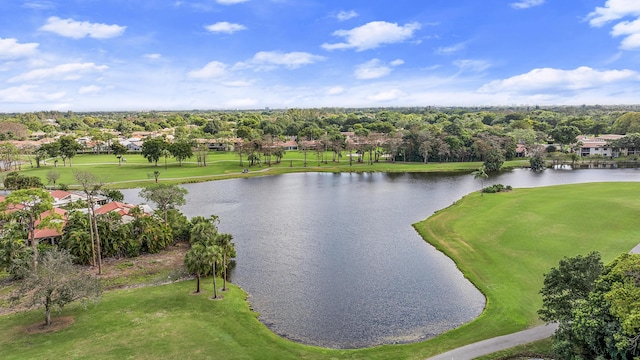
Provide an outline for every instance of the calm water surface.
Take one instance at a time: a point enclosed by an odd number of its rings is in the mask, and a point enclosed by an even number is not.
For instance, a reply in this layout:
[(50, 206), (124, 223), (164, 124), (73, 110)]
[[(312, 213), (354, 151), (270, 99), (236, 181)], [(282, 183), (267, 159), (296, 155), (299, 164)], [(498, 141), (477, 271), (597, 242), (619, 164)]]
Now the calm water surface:
[[(246, 290), (253, 308), (260, 313), (260, 320), (278, 334), (302, 343), (335, 348), (357, 348), (389, 343), (419, 341), (454, 328), (477, 317), (484, 309), (485, 299), (462, 275), (451, 260), (423, 241), (411, 226), (480, 187), (479, 181), (468, 175), (402, 174), (348, 174), (305, 173), (183, 185), (188, 190), (187, 205), (180, 209), (188, 216), (217, 214), (220, 218), (220, 231), (233, 234), (238, 256), (237, 265), (232, 274), (232, 281)], [(485, 184), (498, 183), (520, 187), (601, 181), (639, 181), (640, 173), (638, 169), (594, 170), (547, 170), (539, 174), (524, 170), (515, 170), (491, 177)], [(138, 202), (137, 189), (124, 191), (126, 201)]]

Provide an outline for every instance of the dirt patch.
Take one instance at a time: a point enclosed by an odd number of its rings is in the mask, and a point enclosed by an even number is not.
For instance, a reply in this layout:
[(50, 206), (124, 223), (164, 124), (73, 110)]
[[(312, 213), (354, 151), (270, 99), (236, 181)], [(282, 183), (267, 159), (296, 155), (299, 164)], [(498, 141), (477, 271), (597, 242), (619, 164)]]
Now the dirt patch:
[(29, 335), (34, 334), (50, 333), (65, 329), (70, 326), (74, 322), (74, 318), (70, 316), (65, 317), (51, 318), (51, 323), (48, 327), (44, 322), (34, 324), (29, 326), (24, 329), (24, 332)]

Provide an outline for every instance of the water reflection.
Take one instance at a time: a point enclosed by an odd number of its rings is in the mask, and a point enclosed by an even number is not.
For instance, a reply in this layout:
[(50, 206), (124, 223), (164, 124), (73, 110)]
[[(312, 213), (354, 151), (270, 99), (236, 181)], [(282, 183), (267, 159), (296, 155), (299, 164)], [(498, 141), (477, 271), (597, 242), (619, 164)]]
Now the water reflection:
[[(423, 241), (411, 226), (481, 186), (471, 175), (354, 173), (307, 173), (184, 185), (190, 191), (183, 212), (189, 216), (215, 214), (221, 217), (221, 231), (233, 233), (238, 255), (232, 281), (248, 291), (253, 308), (261, 314), (260, 320), (278, 334), (303, 343), (336, 348), (364, 347), (387, 343), (415, 341), (431, 337), (467, 322), (479, 315), (484, 306), (484, 298), (459, 272), (452, 261)], [(637, 181), (638, 169), (625, 170), (550, 170), (537, 174), (524, 170), (515, 170), (491, 177), (485, 184), (500, 183), (517, 187), (527, 187), (591, 181)], [(136, 201), (137, 190), (127, 190), (126, 201)]]

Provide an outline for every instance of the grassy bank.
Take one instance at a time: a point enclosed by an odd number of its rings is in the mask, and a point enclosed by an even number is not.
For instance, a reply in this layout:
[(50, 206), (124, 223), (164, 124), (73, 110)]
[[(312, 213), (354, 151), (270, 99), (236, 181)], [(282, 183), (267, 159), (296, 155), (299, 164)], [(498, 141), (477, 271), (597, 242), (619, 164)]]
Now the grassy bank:
[(223, 300), (213, 301), (206, 298), (212, 294), (211, 278), (205, 282), (207, 295), (192, 295), (195, 284), (191, 281), (144, 288), (120, 290), (107, 293), (101, 302), (86, 309), (75, 305), (66, 309), (59, 316), (73, 316), (75, 321), (68, 329), (46, 334), (25, 334), (25, 327), (42, 319), (42, 311), (25, 312), (0, 317), (0, 346), (4, 359), (41, 358), (183, 358), (187, 353), (189, 358), (256, 359), (420, 359), (479, 340), (520, 330), (538, 323), (535, 313), (541, 302), (538, 292), (542, 284), (542, 275), (564, 257), (599, 250), (607, 262), (622, 252), (627, 252), (640, 241), (637, 236), (640, 226), (636, 219), (640, 206), (640, 183), (607, 183), (572, 185), (529, 189), (517, 189), (511, 192), (494, 194), (472, 194), (415, 226), (426, 239), (453, 259), (464, 273), (488, 298), (486, 311), (475, 321), (425, 342), (403, 345), (391, 345), (359, 350), (331, 350), (297, 344), (278, 337), (259, 322), (245, 300), (245, 293), (234, 286)]
[[(22, 173), (31, 176), (38, 176), (47, 184), (47, 173), (52, 170), (60, 174), (59, 184), (73, 185), (76, 181), (73, 176), (73, 170), (89, 170), (98, 176), (112, 188), (128, 188), (144, 186), (154, 182), (154, 171), (160, 172), (159, 182), (186, 183), (242, 177), (260, 176), (302, 172), (461, 172), (471, 172), (481, 166), (481, 162), (459, 163), (431, 163), (426, 165), (421, 163), (405, 163), (401, 162), (391, 163), (384, 161), (372, 164), (354, 162), (350, 165), (348, 159), (342, 159), (339, 163), (330, 161), (326, 163), (319, 161), (315, 152), (307, 154), (307, 167), (304, 163), (304, 156), (301, 152), (291, 151), (285, 155), (280, 164), (275, 164), (250, 167), (246, 160), (244, 166), (240, 166), (237, 154), (231, 153), (211, 152), (208, 158), (206, 168), (193, 162), (183, 162), (182, 166), (173, 159), (168, 159), (166, 166), (162, 157), (156, 166), (138, 154), (126, 155), (126, 162), (119, 164), (114, 155), (79, 154), (72, 159), (72, 165), (63, 166), (62, 161), (58, 161), (57, 166), (50, 160), (39, 168), (23, 165)], [(528, 166), (528, 161), (518, 160), (505, 163), (504, 168)], [(242, 174), (243, 168), (248, 168), (250, 173)], [(326, 154), (327, 159), (332, 155)]]
[(544, 188), (518, 189), (511, 192), (484, 195), (473, 193), (450, 207), (415, 225), (420, 234), (437, 248), (453, 259), (461, 270), (487, 297), (486, 311), (476, 320), (443, 336), (451, 339), (450, 349), (456, 347), (459, 339), (464, 338), (475, 341), (517, 331), (539, 323), (536, 312), (542, 303), (539, 291), (542, 286), (543, 275), (563, 257), (599, 251), (606, 262), (631, 249), (640, 242), (637, 235), (640, 230), (637, 215), (640, 210), (640, 183), (600, 183), (557, 186)]

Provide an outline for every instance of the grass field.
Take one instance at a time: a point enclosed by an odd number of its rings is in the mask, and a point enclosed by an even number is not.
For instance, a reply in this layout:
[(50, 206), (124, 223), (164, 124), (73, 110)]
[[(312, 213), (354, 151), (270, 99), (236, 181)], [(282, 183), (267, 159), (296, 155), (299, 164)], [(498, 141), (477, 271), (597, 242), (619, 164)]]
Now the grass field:
[(606, 262), (639, 243), (640, 223), (636, 220), (640, 207), (640, 183), (606, 183), (557, 186), (548, 188), (518, 189), (511, 192), (494, 194), (472, 194), (414, 226), (426, 239), (453, 259), (466, 276), (487, 296), (487, 308), (481, 316), (472, 322), (428, 341), (404, 345), (392, 345), (360, 350), (331, 350), (301, 345), (279, 338), (262, 325), (247, 305), (244, 292), (234, 286), (222, 301), (207, 300), (212, 292), (211, 278), (205, 282), (208, 295), (190, 295), (195, 286), (193, 280), (154, 287), (113, 291), (105, 294), (102, 302), (85, 309), (75, 305), (65, 310), (59, 316), (73, 316), (75, 321), (69, 328), (55, 333), (43, 334), (26, 334), (22, 329), (42, 319), (42, 311), (26, 312), (0, 317), (0, 347), (3, 359), (44, 358), (176, 358), (227, 359), (420, 359), (476, 341), (520, 330), (539, 323), (535, 313), (541, 302), (538, 292), (542, 284), (542, 276), (564, 256), (583, 254), (596, 250), (601, 252)]
[[(238, 155), (234, 153), (210, 152), (207, 161), (207, 167), (198, 166), (196, 162), (186, 161), (181, 166), (173, 159), (168, 159), (165, 169), (164, 157), (160, 159), (157, 167), (138, 154), (126, 154), (126, 161), (119, 166), (116, 156), (110, 155), (80, 154), (72, 159), (72, 165), (63, 166), (62, 161), (58, 161), (56, 168), (50, 159), (46, 165), (39, 168), (23, 165), (21, 173), (31, 176), (38, 176), (47, 184), (47, 173), (53, 169), (61, 175), (58, 184), (74, 185), (76, 182), (73, 176), (73, 170), (88, 170), (95, 174), (111, 188), (129, 188), (145, 186), (154, 181), (153, 171), (160, 171), (159, 182), (181, 183), (233, 178), (270, 175), (297, 172), (445, 172), (462, 171), (471, 172), (481, 166), (480, 162), (460, 163), (431, 163), (426, 165), (421, 163), (391, 163), (383, 161), (371, 165), (354, 161), (352, 165), (343, 157), (339, 163), (330, 161), (332, 155), (328, 153), (324, 156), (330, 160), (326, 163), (319, 162), (315, 152), (308, 152), (307, 157), (307, 166), (304, 166), (304, 155), (297, 151), (288, 151), (280, 164), (275, 164), (250, 167), (247, 161), (240, 167)], [(528, 161), (518, 160), (505, 163), (504, 167), (515, 167), (528, 166)], [(250, 173), (242, 174), (243, 168), (248, 168)]]

